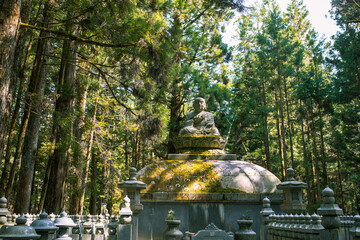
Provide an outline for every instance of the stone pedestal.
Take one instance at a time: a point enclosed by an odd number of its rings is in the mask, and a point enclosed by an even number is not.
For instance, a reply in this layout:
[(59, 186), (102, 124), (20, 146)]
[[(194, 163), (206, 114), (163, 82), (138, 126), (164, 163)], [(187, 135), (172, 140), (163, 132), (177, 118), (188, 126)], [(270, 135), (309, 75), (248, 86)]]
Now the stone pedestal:
[(256, 233), (253, 231), (251, 227), (253, 223), (253, 220), (238, 220), (237, 223), (238, 223), (239, 229), (235, 234), (235, 240), (256, 240)]
[(220, 136), (206, 136), (200, 135), (202, 136), (179, 136), (175, 138), (174, 143), (177, 153), (182, 154), (199, 154), (208, 155), (225, 154), (224, 147), (225, 149), (225, 143), (224, 139)]
[(167, 226), (167, 228), (164, 233), (164, 240), (181, 240), (183, 236), (183, 234), (179, 229), (179, 225), (180, 227), (181, 221), (179, 220), (165, 220), (165, 222)]

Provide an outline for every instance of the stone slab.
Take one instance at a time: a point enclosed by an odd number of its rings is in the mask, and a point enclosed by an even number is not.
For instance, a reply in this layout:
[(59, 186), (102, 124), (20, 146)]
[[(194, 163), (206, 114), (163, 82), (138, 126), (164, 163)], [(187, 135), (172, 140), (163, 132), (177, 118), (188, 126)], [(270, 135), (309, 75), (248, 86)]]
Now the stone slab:
[(199, 154), (168, 154), (168, 160), (236, 160), (236, 154), (221, 154), (205, 155)]
[(277, 193), (267, 194), (256, 194), (258, 193), (253, 194), (235, 193), (180, 193), (158, 192), (148, 193), (141, 194), (141, 201), (144, 202), (223, 202), (221, 203), (228, 202), (239, 202), (246, 203), (251, 202), (262, 203), (262, 199), (266, 196), (271, 199), (271, 202), (279, 204), (283, 201), (282, 194)]

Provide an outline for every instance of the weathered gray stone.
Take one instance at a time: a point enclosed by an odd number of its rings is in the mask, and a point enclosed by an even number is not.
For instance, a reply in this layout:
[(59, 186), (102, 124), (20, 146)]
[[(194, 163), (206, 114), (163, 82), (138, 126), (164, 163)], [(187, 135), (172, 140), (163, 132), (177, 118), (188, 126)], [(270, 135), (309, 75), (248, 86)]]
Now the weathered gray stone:
[(166, 226), (167, 228), (163, 234), (164, 236), (164, 240), (180, 240), (183, 238), (183, 234), (179, 229), (179, 225), (180, 227), (181, 221), (179, 220), (175, 220), (176, 219), (172, 220), (165, 220)]
[(359, 240), (360, 238), (360, 215), (356, 215), (354, 218), (354, 226), (350, 229), (350, 233), (353, 239)]
[(7, 217), (6, 217), (10, 212), (8, 211), (7, 200), (5, 197), (1, 197), (3, 198), (0, 198), (0, 226), (4, 225), (6, 223), (7, 219)]
[(55, 226), (54, 222), (48, 219), (48, 215), (44, 210), (40, 215), (40, 219), (33, 221), (30, 226), (32, 226), (39, 235), (41, 235), (41, 240), (49, 240), (53, 239), (53, 236), (55, 232), (56, 231), (60, 228), (56, 226)]
[(311, 217), (311, 236), (310, 240), (318, 240), (320, 235), (320, 232), (324, 230), (324, 228), (321, 224), (321, 220), (320, 216), (318, 216), (315, 212)]
[(270, 215), (274, 214), (274, 212), (270, 206), (270, 201), (266, 196), (263, 200), (263, 207), (260, 213), (262, 221), (261, 227), (260, 230), (260, 239), (263, 240), (267, 240), (268, 238), (268, 231), (269, 217)]
[(117, 220), (115, 215), (111, 215), (109, 224), (108, 225), (108, 240), (116, 240), (117, 238), (117, 232), (118, 234), (117, 230), (118, 226)]
[(236, 160), (236, 154), (168, 154), (168, 159), (171, 160)]
[(178, 134), (181, 136), (220, 136), (219, 132), (215, 125), (214, 116), (210, 112), (206, 112), (206, 104), (205, 99), (199, 97), (194, 99), (193, 105), (194, 111), (187, 114), (184, 118), (183, 123), (183, 127)]
[(322, 192), (322, 202), (321, 207), (317, 209), (317, 213), (322, 216), (322, 225), (323, 225), (325, 229), (336, 229), (341, 227), (340, 215), (344, 214), (343, 213), (343, 212), (335, 202), (334, 194), (333, 190), (328, 187), (326, 187)]
[(142, 189), (146, 189), (147, 185), (143, 182), (137, 180), (136, 175), (137, 177), (137, 172), (136, 168), (130, 168), (129, 173), (130, 176), (129, 180), (119, 183), (119, 187), (123, 190), (124, 194), (128, 196), (130, 200), (130, 205), (132, 213), (132, 222), (131, 220), (132, 225), (131, 229), (132, 233), (131, 234), (132, 240), (137, 240), (138, 238), (138, 214), (142, 213), (143, 207), (143, 206), (140, 202), (140, 192)]
[(83, 225), (83, 227), (82, 240), (90, 240), (92, 239), (93, 229), (92, 217), (89, 213), (86, 217), (86, 221)]
[(238, 226), (239, 226), (239, 230), (235, 233), (235, 240), (256, 240), (256, 234), (252, 229), (251, 227), (253, 223), (253, 220), (237, 220)]
[(56, 236), (56, 240), (72, 240), (70, 236), (69, 238), (69, 234), (71, 233), (71, 228), (76, 226), (76, 225), (71, 218), (68, 217), (67, 213), (63, 210), (61, 213), (59, 218), (56, 218), (54, 222), (55, 226), (59, 227), (59, 229), (57, 232)]
[(74, 223), (77, 225), (73, 227), (71, 232), (70, 236), (72, 239), (73, 240), (79, 240), (80, 238), (81, 233), (80, 222), (80, 217), (77, 213), (73, 218), (74, 219)]
[(95, 235), (94, 240), (105, 240), (105, 230), (104, 221), (104, 217), (105, 216), (101, 215), (100, 214), (98, 222), (95, 225)]
[(235, 237), (231, 234), (227, 233), (223, 230), (220, 230), (215, 224), (211, 223), (206, 227), (206, 228), (197, 232), (197, 233), (193, 235), (194, 234), (187, 233), (187, 236), (191, 238), (189, 239), (196, 240), (212, 240), (210, 239), (219, 240), (233, 240), (234, 238)]
[(26, 226), (26, 218), (22, 215), (16, 219), (16, 225), (14, 226), (3, 226), (0, 230), (0, 239), (5, 240), (9, 240), (14, 239), (18, 240), (33, 239), (39, 239), (41, 236), (37, 234), (34, 228), (30, 226)]
[(294, 170), (291, 168), (287, 168), (286, 173), (287, 181), (281, 183), (277, 185), (277, 189), (282, 190), (283, 192), (284, 197), (284, 201), (282, 205), (281, 206), (281, 210), (286, 213), (304, 213), (306, 209), (306, 205), (302, 203), (302, 189), (306, 189), (307, 188), (307, 184), (303, 182), (297, 181), (295, 180), (294, 175)]

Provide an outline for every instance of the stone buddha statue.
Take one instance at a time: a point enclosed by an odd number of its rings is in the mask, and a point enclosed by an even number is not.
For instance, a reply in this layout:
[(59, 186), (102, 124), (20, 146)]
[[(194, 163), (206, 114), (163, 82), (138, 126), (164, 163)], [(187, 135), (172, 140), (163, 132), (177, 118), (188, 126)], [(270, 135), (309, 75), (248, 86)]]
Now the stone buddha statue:
[(185, 116), (183, 122), (183, 128), (179, 131), (179, 136), (220, 136), (220, 134), (214, 123), (214, 117), (212, 113), (206, 111), (206, 104), (205, 99), (199, 97), (194, 99), (193, 106), (194, 110)]

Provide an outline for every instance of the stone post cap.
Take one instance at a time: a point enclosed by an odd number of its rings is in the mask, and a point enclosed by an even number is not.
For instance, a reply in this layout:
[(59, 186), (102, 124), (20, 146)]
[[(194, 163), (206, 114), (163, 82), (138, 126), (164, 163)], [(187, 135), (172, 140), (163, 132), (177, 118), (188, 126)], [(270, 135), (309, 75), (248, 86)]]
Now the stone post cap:
[(322, 200), (323, 202), (318, 210), (317, 209), (318, 214), (325, 216), (339, 216), (343, 214), (343, 210), (335, 203), (334, 192), (332, 189), (327, 186), (322, 192)]
[(4, 197), (0, 198), (0, 208), (7, 208), (7, 199), (3, 196)]
[(271, 207), (270, 205), (270, 201), (266, 196), (263, 200), (263, 208), (260, 212), (260, 215), (265, 216), (271, 216), (269, 215), (274, 214), (274, 212)]
[(1, 197), (3, 198), (0, 198), (0, 216), (5, 216), (9, 214), (10, 213), (7, 207), (8, 207), (7, 204), (7, 199), (5, 197)]
[(66, 213), (64, 209), (60, 214), (60, 218), (56, 218), (54, 222), (56, 226), (61, 227), (72, 227), (76, 226), (76, 225), (71, 218), (69, 218), (67, 213)]
[(48, 214), (47, 214), (44, 209), (43, 211), (40, 215), (40, 219), (36, 220), (33, 222), (32, 222), (30, 226), (31, 226), (38, 232), (50, 232), (58, 230), (59, 228), (54, 225), (54, 222), (48, 219)]

